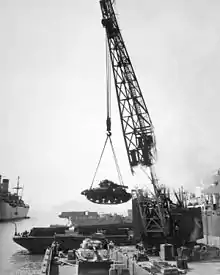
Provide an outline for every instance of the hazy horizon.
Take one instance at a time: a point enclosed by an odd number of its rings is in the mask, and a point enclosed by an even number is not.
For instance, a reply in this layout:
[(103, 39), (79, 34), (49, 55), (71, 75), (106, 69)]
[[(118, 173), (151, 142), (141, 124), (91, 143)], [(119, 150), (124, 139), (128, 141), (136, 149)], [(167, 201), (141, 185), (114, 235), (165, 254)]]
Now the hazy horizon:
[[(105, 36), (101, 21), (100, 1), (63, 0), (40, 0), (36, 1), (24, 0), (1, 0), (0, 5), (1, 38), (0, 51), (0, 70), (1, 74), (0, 87), (0, 125), (1, 129), (0, 144), (0, 174), (10, 179), (11, 186), (15, 185), (17, 176), (24, 187), (24, 199), (36, 209), (50, 207), (72, 201), (87, 203), (86, 199), (79, 193), (84, 189), (89, 188), (105, 139), (106, 100), (105, 87)], [(219, 16), (220, 2), (216, 0), (194, 0), (190, 1), (178, 0), (157, 1), (143, 0), (116, 0), (120, 28), (155, 128), (158, 151), (158, 160), (156, 166), (157, 175), (161, 183), (174, 187), (184, 186), (190, 189), (199, 184), (202, 179), (220, 167), (220, 152), (218, 148), (220, 137), (218, 125), (220, 114), (219, 102), (220, 36), (220, 20)], [(147, 181), (144, 175), (131, 176), (123, 140), (114, 87), (112, 81), (112, 136), (124, 181), (131, 188), (137, 184), (144, 185)], [(109, 149), (107, 150), (100, 168), (96, 183), (105, 178), (118, 181), (116, 171)]]

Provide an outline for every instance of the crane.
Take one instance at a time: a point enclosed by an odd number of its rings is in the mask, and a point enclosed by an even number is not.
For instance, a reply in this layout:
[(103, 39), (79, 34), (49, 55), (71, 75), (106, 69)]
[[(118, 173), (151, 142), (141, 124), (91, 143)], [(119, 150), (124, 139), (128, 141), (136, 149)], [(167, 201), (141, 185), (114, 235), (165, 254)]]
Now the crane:
[[(110, 72), (112, 68), (119, 111), (123, 135), (128, 159), (132, 174), (134, 174), (134, 167), (140, 166), (146, 169), (154, 190), (154, 198), (146, 198), (136, 190), (135, 193), (139, 214), (140, 213), (143, 230), (144, 235), (152, 239), (152, 235), (159, 234), (162, 238), (167, 236), (168, 231), (167, 226), (170, 222), (170, 215), (168, 207), (165, 207), (166, 197), (162, 192), (162, 188), (158, 184), (154, 166), (156, 159), (156, 143), (153, 125), (133, 67), (127, 50), (120, 31), (114, 9), (112, 0), (101, 0), (100, 4), (102, 15), (102, 24), (106, 32), (106, 64), (107, 86), (107, 117), (106, 121), (107, 129), (107, 135), (98, 165), (91, 185), (89, 189), (84, 190), (81, 194), (86, 196), (91, 202), (102, 204), (118, 204), (126, 202), (131, 199), (132, 195), (126, 191), (127, 186), (124, 186), (117, 159), (111, 137), (111, 105), (110, 101), (111, 85), (111, 76)], [(92, 188), (95, 177), (98, 169), (108, 140), (110, 141), (111, 146), (118, 174), (120, 184), (119, 185), (107, 180), (101, 181), (98, 188)]]
[[(106, 31), (106, 64), (107, 86), (107, 117), (106, 121), (107, 131), (107, 135), (101, 155), (90, 188), (80, 193), (93, 203), (104, 204), (120, 204), (126, 202), (131, 199), (132, 195), (126, 191), (127, 186), (124, 186), (112, 140), (111, 123), (111, 77), (110, 73), (112, 69), (121, 123), (123, 136), (130, 168), (133, 175), (135, 174), (135, 167), (141, 167), (144, 172), (148, 175), (153, 187), (153, 196), (148, 196), (138, 189), (134, 190), (132, 202), (133, 216), (133, 220), (136, 230), (142, 227), (140, 234), (142, 239), (148, 245), (149, 243), (158, 245), (168, 240), (175, 245), (190, 242), (193, 233), (193, 240), (201, 238), (202, 234), (201, 228), (198, 230), (196, 220), (201, 221), (201, 209), (189, 209), (180, 204), (176, 204), (171, 201), (166, 189), (160, 185), (158, 183), (154, 166), (156, 161), (156, 142), (154, 128), (142, 93), (119, 27), (113, 6), (114, 0), (100, 0), (100, 4), (102, 16), (101, 22)], [(102, 158), (108, 140), (110, 142), (120, 184), (116, 184), (108, 180), (101, 181), (98, 188), (92, 188), (96, 174)], [(194, 233), (196, 229), (198, 233), (195, 238)], [(139, 226), (139, 222), (143, 223)]]
[(156, 203), (153, 216), (154, 218), (148, 217), (145, 212), (146, 205), (143, 204), (147, 203), (140, 197), (138, 192), (136, 192), (137, 199), (139, 199), (139, 205), (140, 211), (144, 225), (146, 234), (152, 232), (160, 232), (166, 236), (166, 221), (165, 219), (169, 214), (167, 210), (163, 205), (163, 200), (160, 186), (158, 184), (154, 167), (156, 159), (156, 142), (153, 124), (151, 119), (141, 90), (133, 67), (120, 30), (114, 10), (112, 0), (101, 0), (100, 4), (102, 15), (102, 24), (106, 31), (107, 42), (111, 62), (120, 116), (123, 135), (128, 158), (132, 174), (134, 174), (134, 167), (139, 166), (145, 167), (149, 172), (150, 179), (153, 186)]

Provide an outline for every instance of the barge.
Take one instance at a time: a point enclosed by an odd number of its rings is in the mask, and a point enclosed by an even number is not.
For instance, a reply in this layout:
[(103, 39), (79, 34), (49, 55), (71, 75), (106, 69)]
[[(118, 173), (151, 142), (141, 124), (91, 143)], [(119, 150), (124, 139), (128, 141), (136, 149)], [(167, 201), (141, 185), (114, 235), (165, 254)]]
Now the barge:
[[(161, 245), (161, 250), (159, 255), (148, 255), (146, 251), (133, 246), (119, 247), (109, 247), (105, 251), (107, 261), (104, 263), (103, 258), (94, 260), (94, 253), (92, 249), (90, 259), (81, 261), (76, 251), (72, 250), (65, 254), (57, 250), (57, 243), (53, 243), (51, 247), (47, 249), (42, 264), (41, 275), (59, 275), (74, 274), (79, 275), (98, 274), (111, 275), (115, 274), (128, 275), (176, 275), (182, 274), (197, 275), (204, 275), (208, 274), (215, 275), (219, 274), (220, 266), (220, 256), (219, 249), (213, 247), (209, 247), (202, 244), (198, 245), (194, 249), (180, 248), (177, 256), (174, 256), (172, 252), (172, 245), (165, 244)], [(102, 265), (105, 267), (103, 271)], [(101, 267), (97, 269), (98, 265)], [(82, 268), (84, 264), (84, 269)]]

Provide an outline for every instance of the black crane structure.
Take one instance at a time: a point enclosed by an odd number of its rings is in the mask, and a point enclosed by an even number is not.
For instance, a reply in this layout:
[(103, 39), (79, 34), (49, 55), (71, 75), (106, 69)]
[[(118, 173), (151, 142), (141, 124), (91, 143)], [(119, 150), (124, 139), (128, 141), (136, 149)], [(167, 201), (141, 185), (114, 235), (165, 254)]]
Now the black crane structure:
[[(136, 196), (139, 202), (138, 204), (143, 223), (145, 235), (151, 232), (160, 232), (161, 234), (165, 234), (165, 216), (166, 209), (164, 209), (161, 199), (161, 190), (158, 185), (154, 169), (154, 164), (156, 160), (156, 143), (153, 125), (145, 102), (133, 67), (119, 28), (113, 6), (113, 0), (101, 0), (100, 4), (102, 15), (102, 24), (106, 31), (106, 35), (108, 48), (115, 86), (124, 140), (128, 158), (132, 174), (134, 173), (134, 167), (139, 166), (146, 168), (149, 172), (149, 177), (154, 189), (154, 201), (156, 201), (156, 206), (152, 207), (154, 213), (149, 216), (146, 212), (146, 200), (141, 199), (141, 196), (138, 196), (138, 192), (136, 192)], [(84, 190), (82, 194), (86, 195), (88, 199), (91, 194), (94, 197), (93, 193), (99, 194), (97, 190)], [(111, 136), (110, 117), (107, 115), (107, 127), (108, 135), (107, 139)], [(106, 181), (104, 188), (109, 184)], [(103, 188), (99, 189), (100, 192), (104, 190)], [(94, 202), (94, 199), (89, 199)]]
[(156, 160), (156, 142), (153, 125), (141, 90), (133, 67), (129, 55), (122, 37), (121, 33), (114, 10), (112, 0), (101, 0), (100, 4), (102, 15), (102, 24), (106, 31), (107, 39), (116, 91), (119, 110), (123, 134), (128, 158), (132, 173), (134, 173), (133, 167), (141, 165), (147, 168), (150, 172), (150, 178), (154, 188), (155, 197), (157, 206), (152, 208), (154, 213), (149, 216), (146, 212), (146, 201), (139, 202), (140, 213), (142, 217), (143, 224), (146, 234), (150, 232), (159, 232), (166, 235), (165, 223), (165, 217), (168, 213), (164, 208), (161, 199), (161, 191), (157, 183), (157, 181), (153, 166)]
[(121, 121), (122, 123), (122, 127), (129, 163), (133, 173), (133, 167), (139, 164), (150, 167), (154, 162), (156, 154), (156, 145), (152, 122), (147, 108), (139, 85), (133, 68), (124, 42), (119, 28), (111, 0), (102, 0), (100, 2), (103, 19), (102, 18), (102, 23), (106, 30), (113, 72)]

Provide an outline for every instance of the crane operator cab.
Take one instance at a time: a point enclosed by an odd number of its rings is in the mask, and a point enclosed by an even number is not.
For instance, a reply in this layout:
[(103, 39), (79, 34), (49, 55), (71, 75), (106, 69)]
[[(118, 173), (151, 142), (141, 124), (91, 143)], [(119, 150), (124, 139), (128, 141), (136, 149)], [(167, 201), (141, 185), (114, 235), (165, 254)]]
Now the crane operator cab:
[(109, 180), (105, 179), (99, 183), (99, 187), (87, 189), (81, 192), (82, 195), (85, 195), (88, 200), (94, 203), (101, 204), (121, 204), (129, 201), (132, 197), (131, 193), (130, 193), (125, 190), (129, 187), (122, 185), (116, 184)]

